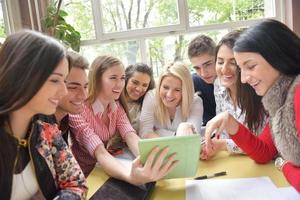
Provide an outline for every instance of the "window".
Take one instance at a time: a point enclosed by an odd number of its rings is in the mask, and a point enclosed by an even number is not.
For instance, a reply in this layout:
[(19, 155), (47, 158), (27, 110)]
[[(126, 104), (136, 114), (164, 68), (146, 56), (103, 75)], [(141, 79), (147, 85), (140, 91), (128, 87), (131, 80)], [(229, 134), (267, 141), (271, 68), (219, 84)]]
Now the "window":
[[(168, 63), (173, 61), (178, 60), (182, 61), (186, 63), (189, 63), (187, 52), (188, 45), (191, 40), (195, 37), (200, 34), (204, 34), (209, 36), (215, 41), (219, 41), (223, 35), (225, 35), (229, 30), (219, 30), (217, 31), (204, 32), (200, 32), (189, 34), (184, 34), (164, 37), (160, 37), (150, 38), (146, 40), (147, 52), (146, 51), (147, 57), (147, 63), (153, 67), (154, 75), (158, 76), (161, 71), (163, 66)], [(194, 69), (190, 66), (191, 71)]]
[(4, 16), (6, 15), (4, 15), (5, 11), (5, 5), (2, 0), (1, 2), (0, 0), (0, 43), (2, 44), (4, 41), (7, 35), (6, 31), (5, 20)]
[(136, 41), (127, 41), (125, 42), (118, 42), (105, 44), (95, 45), (83, 46), (81, 49), (82, 54), (87, 58), (90, 63), (98, 56), (101, 55), (112, 55), (120, 59), (123, 63), (125, 67), (130, 64), (133, 64), (141, 61), (139, 47), (139, 43)]
[(96, 39), (94, 24), (93, 18), (91, 1), (89, 0), (64, 0), (63, 2), (62, 9), (68, 13), (68, 16), (66, 16), (66, 21), (71, 24), (74, 28), (80, 32), (82, 40), (89, 40)]
[(238, 21), (242, 21), (254, 19), (258, 19), (266, 17), (274, 17), (274, 11), (275, 10), (271, 9), (271, 13), (266, 11), (265, 7), (268, 6), (273, 5), (274, 1), (256, 0), (216, 0), (212, 1), (208, 0), (188, 0), (189, 26), (195, 26), (228, 22)]
[(281, 21), (283, 17), (282, 8), (283, 0), (162, 0), (66, 0), (65, 9), (69, 15), (70, 23), (76, 22), (75, 27), (82, 35), (83, 40), (81, 49), (84, 54), (90, 61), (98, 55), (107, 54), (111, 54), (121, 59), (125, 65), (137, 62), (144, 62), (153, 67), (156, 74), (159, 74), (161, 68), (164, 64), (178, 59), (188, 62), (187, 52), (187, 46), (190, 40), (197, 35), (202, 33), (207, 34), (217, 41), (226, 33), (231, 30), (243, 27), (247, 27), (264, 18), (274, 18)]
[(154, 0), (126, 1), (118, 0), (120, 1), (110, 0), (101, 0), (101, 8), (102, 14), (101, 19), (103, 19), (103, 27), (104, 33), (125, 31), (128, 30), (149, 28), (170, 25), (179, 24), (179, 18), (177, 6), (177, 0), (164, 0), (162, 1), (158, 0)]

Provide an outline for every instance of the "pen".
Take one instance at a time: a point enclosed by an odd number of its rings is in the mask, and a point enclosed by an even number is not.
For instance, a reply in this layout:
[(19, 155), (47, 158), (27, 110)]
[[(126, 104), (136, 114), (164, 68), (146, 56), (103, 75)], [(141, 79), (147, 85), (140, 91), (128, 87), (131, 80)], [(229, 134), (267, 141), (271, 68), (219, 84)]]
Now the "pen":
[(193, 179), (195, 180), (199, 180), (211, 178), (221, 176), (223, 176), (227, 174), (224, 170), (223, 172), (213, 173), (215, 174), (200, 176)]
[[(216, 132), (213, 132), (213, 133), (210, 138), (212, 139), (216, 136)], [(205, 140), (203, 140), (202, 142), (201, 140), (201, 145), (205, 144)]]

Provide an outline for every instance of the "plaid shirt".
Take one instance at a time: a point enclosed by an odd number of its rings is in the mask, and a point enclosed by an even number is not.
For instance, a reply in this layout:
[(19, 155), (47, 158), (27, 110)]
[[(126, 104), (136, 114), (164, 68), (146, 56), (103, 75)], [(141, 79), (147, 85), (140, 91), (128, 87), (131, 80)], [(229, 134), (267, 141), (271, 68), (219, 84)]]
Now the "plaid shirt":
[(97, 161), (95, 157), (94, 153), (98, 145), (102, 144), (106, 145), (109, 139), (110, 139), (114, 136), (116, 132), (119, 132), (122, 138), (124, 139), (125, 135), (130, 132), (135, 132), (131, 125), (129, 120), (123, 108), (119, 102), (111, 102), (108, 106), (108, 110), (107, 114), (109, 119), (109, 123), (108, 126), (103, 122), (102, 117), (104, 110), (102, 103), (98, 100), (97, 100), (91, 105), (86, 104), (82, 113), (78, 115), (71, 115), (69, 116), (71, 131), (75, 137), (75, 141), (73, 141), (72, 150), (84, 173), (86, 175), (92, 170)]

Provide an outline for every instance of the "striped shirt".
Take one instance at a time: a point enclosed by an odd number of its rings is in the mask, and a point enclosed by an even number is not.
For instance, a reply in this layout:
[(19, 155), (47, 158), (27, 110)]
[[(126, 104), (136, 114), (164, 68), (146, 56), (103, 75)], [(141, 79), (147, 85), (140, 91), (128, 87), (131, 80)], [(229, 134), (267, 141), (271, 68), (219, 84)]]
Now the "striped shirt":
[(109, 119), (109, 123), (108, 128), (102, 119), (102, 115), (104, 111), (104, 108), (102, 104), (98, 99), (91, 105), (85, 104), (83, 113), (76, 115), (70, 115), (70, 123), (71, 130), (75, 137), (75, 139), (73, 142), (72, 149), (73, 153), (81, 167), (86, 176), (93, 168), (97, 161), (95, 157), (94, 153), (99, 144), (106, 144), (108, 140), (112, 138), (116, 132), (119, 132), (122, 138), (124, 139), (125, 135), (130, 132), (135, 132), (131, 125), (126, 113), (120, 103), (116, 101), (110, 103), (107, 108), (108, 110), (107, 115)]

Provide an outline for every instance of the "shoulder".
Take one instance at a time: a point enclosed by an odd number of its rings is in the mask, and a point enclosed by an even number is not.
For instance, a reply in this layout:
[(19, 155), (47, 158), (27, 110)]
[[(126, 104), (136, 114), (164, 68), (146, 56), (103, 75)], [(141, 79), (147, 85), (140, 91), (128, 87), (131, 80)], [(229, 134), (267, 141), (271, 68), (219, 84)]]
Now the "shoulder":
[(42, 120), (37, 120), (36, 124), (37, 123), (39, 125), (40, 129), (39, 128), (40, 132), (40, 135), (43, 139), (49, 141), (47, 142), (52, 142), (53, 138), (57, 137), (57, 136), (61, 135), (61, 131), (58, 129), (58, 125), (56, 124), (51, 124), (46, 122), (40, 121)]
[(147, 100), (152, 99), (150, 100), (154, 99), (155, 95), (156, 89), (153, 89), (149, 91), (145, 94), (144, 101)]
[(121, 113), (125, 112), (125, 110), (120, 101), (119, 100), (115, 100), (117, 101), (110, 103), (110, 111), (108, 112), (117, 113)]
[(57, 122), (56, 117), (55, 119), (55, 115), (48, 115), (38, 114), (33, 117), (33, 121), (37, 121), (39, 120), (43, 122), (45, 122), (51, 124), (56, 124)]
[(193, 73), (192, 76), (193, 81), (201, 81), (202, 80), (199, 75), (198, 75), (195, 73)]
[(194, 104), (203, 103), (202, 100), (202, 98), (195, 94), (193, 97), (193, 102)]
[(195, 73), (193, 73), (192, 76), (193, 81), (194, 85), (196, 91), (201, 90), (207, 86), (208, 84), (202, 80), (200, 76)]

